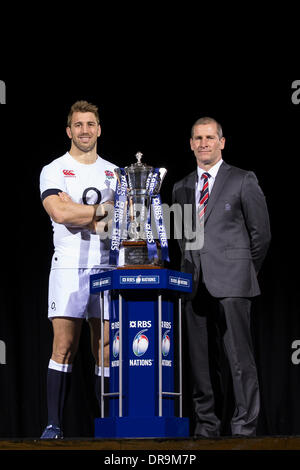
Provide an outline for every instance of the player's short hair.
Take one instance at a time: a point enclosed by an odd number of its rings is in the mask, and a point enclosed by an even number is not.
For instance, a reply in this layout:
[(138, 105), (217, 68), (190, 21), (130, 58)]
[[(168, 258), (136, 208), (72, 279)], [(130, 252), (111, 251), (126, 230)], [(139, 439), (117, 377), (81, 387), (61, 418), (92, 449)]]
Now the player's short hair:
[(220, 140), (223, 136), (223, 131), (221, 126), (214, 118), (208, 117), (201, 117), (203, 118), (199, 118), (193, 125), (191, 131), (191, 136), (193, 139), (195, 125), (196, 126), (199, 125), (203, 125), (213, 123), (215, 123), (217, 128), (217, 133)]
[(82, 112), (82, 113), (86, 112), (90, 112), (94, 114), (99, 125), (100, 122), (98, 110), (97, 106), (93, 104), (83, 100), (82, 100), (75, 102), (71, 107), (67, 120), (67, 126), (70, 127), (71, 125), (72, 120), (72, 116), (74, 112)]

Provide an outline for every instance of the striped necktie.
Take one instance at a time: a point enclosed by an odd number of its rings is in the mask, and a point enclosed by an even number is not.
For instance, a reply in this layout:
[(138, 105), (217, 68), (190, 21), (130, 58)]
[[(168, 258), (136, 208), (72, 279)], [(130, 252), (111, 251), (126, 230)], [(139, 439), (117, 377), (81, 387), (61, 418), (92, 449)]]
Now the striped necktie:
[(199, 204), (198, 213), (200, 220), (203, 218), (207, 207), (209, 197), (209, 193), (208, 180), (211, 176), (209, 173), (205, 172), (201, 175), (201, 179), (203, 179), (203, 185), (200, 196), (200, 200)]

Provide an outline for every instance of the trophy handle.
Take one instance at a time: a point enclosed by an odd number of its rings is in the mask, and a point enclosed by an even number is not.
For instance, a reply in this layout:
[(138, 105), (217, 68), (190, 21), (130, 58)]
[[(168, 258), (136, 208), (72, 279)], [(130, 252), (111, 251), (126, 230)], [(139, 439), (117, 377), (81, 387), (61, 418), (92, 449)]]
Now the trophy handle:
[(155, 188), (153, 192), (154, 196), (155, 195), (159, 194), (163, 180), (167, 172), (168, 171), (164, 168), (159, 168), (159, 178), (157, 180)]
[(161, 168), (159, 169), (160, 181), (160, 185), (161, 185), (165, 176), (167, 172), (167, 169), (163, 168)]
[(121, 184), (121, 173), (120, 168), (115, 168), (114, 171), (115, 174), (119, 183), (120, 186)]

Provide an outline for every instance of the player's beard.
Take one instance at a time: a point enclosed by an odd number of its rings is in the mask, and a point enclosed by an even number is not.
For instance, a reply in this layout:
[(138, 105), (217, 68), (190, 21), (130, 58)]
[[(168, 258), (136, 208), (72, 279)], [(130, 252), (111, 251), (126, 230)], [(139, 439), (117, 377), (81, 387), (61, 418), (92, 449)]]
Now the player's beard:
[(87, 153), (91, 151), (95, 148), (97, 141), (97, 137), (94, 141), (93, 139), (88, 146), (81, 143), (79, 139), (75, 138), (74, 139), (74, 135), (72, 141), (76, 148), (77, 148), (81, 151)]

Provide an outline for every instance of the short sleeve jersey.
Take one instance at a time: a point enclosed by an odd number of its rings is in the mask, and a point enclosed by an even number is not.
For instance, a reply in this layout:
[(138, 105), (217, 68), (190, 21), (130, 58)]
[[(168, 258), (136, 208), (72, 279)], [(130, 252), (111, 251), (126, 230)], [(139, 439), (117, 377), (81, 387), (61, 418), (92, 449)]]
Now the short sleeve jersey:
[[(81, 204), (98, 204), (110, 200), (114, 200), (114, 196), (116, 187), (116, 177), (114, 173), (115, 165), (98, 156), (94, 164), (81, 164), (68, 153), (56, 159), (49, 164), (43, 167), (40, 176), (40, 189), (42, 201), (48, 196), (63, 191), (69, 195), (74, 202)], [(108, 238), (101, 240), (99, 235), (93, 234), (86, 228), (81, 226), (65, 225), (56, 223), (51, 219), (53, 227), (54, 254), (52, 260), (51, 268), (93, 268), (102, 267), (108, 265), (110, 244), (110, 239)]]

